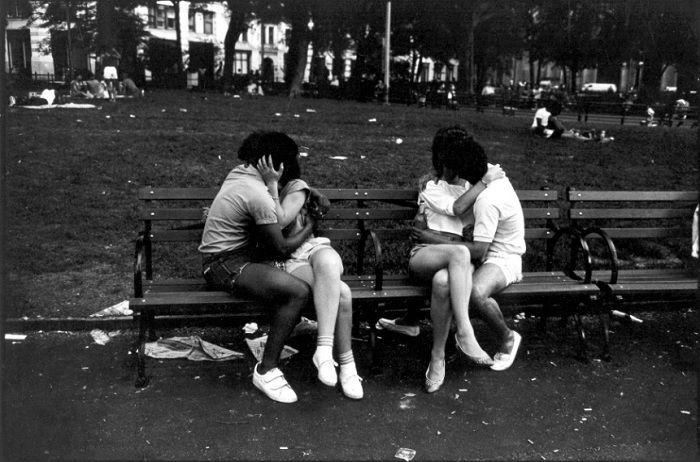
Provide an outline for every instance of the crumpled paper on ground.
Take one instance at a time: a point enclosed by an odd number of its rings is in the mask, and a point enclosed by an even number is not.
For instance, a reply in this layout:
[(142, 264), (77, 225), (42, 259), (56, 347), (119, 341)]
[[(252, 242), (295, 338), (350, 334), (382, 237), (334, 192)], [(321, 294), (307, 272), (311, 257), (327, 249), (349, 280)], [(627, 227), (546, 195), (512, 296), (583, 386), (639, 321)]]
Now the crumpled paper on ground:
[(289, 337), (293, 337), (301, 335), (311, 335), (316, 334), (318, 330), (318, 326), (317, 321), (307, 318), (302, 316), (300, 321), (295, 327), (291, 333)]
[(102, 345), (106, 345), (112, 338), (121, 334), (121, 330), (113, 331), (108, 333), (100, 329), (93, 329), (90, 333), (95, 343)]
[(98, 312), (91, 314), (90, 317), (118, 316), (129, 316), (133, 315), (133, 311), (129, 307), (129, 300), (125, 300), (121, 302), (104, 309)]
[[(246, 338), (245, 340), (249, 347), (252, 353), (258, 362), (262, 361), (262, 358), (264, 351), (267, 339), (267, 335), (262, 336), (250, 339)], [(285, 345), (279, 359), (283, 360), (290, 357), (299, 351), (287, 345)]]
[(169, 359), (186, 358), (193, 361), (223, 361), (243, 358), (244, 354), (236, 351), (230, 350), (204, 340), (197, 336), (190, 336), (188, 337), (175, 337), (160, 339), (154, 342), (147, 342), (145, 345), (145, 354), (150, 357), (162, 359)]

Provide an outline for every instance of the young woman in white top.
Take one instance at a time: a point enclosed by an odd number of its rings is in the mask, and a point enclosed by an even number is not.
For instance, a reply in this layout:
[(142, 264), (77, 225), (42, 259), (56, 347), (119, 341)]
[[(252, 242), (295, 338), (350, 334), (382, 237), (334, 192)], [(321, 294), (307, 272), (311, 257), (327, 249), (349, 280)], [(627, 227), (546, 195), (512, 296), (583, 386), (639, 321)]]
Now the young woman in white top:
[(453, 318), (457, 329), (455, 339), (458, 349), (472, 362), (481, 366), (492, 366), (493, 360), (480, 346), (476, 339), (469, 315), (469, 300), (472, 289), (472, 278), (473, 268), (469, 249), (461, 244), (463, 229), (473, 218), (471, 207), (488, 182), (505, 176), (499, 166), (491, 166), (481, 182), (471, 187), (460, 175), (462, 152), (466, 131), (458, 127), (440, 129), (435, 136), (432, 147), (433, 163), (437, 177), (427, 182), (419, 197), (419, 208), (424, 210), (426, 225), (429, 230), (454, 240), (456, 244), (417, 244), (411, 250), (409, 267), (415, 277), (432, 282), (431, 303), (431, 317), (433, 329), (433, 343), (430, 363), (425, 375), (425, 389), (430, 393), (437, 391), (442, 385), (445, 375), (445, 347)]

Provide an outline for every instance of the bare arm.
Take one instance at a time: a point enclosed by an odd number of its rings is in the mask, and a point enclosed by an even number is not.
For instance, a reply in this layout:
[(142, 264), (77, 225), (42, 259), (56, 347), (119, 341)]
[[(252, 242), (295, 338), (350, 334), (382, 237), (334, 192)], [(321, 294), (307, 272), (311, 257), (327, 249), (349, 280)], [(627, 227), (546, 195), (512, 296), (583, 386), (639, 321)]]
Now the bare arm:
[(453, 210), (455, 215), (460, 216), (470, 209), (474, 204), (478, 195), (486, 189), (488, 183), (497, 179), (505, 177), (505, 173), (502, 169), (499, 164), (493, 165), (489, 164), (487, 172), (483, 177), (481, 181), (469, 188), (467, 192), (458, 198), (453, 205)]
[(265, 242), (267, 247), (277, 256), (284, 259), (288, 258), (312, 233), (315, 222), (313, 219), (307, 219), (305, 226), (297, 233), (287, 237), (282, 234), (282, 230), (278, 223), (262, 225), (256, 227), (257, 232), (262, 236), (261, 240)]
[(318, 212), (322, 215), (325, 215), (330, 209), (331, 204), (329, 200), (326, 196), (322, 194), (316, 189), (310, 187), (310, 200), (317, 205)]
[(464, 243), (468, 248), (470, 252), (472, 261), (484, 262), (490, 243), (486, 242), (474, 241), (468, 241)]

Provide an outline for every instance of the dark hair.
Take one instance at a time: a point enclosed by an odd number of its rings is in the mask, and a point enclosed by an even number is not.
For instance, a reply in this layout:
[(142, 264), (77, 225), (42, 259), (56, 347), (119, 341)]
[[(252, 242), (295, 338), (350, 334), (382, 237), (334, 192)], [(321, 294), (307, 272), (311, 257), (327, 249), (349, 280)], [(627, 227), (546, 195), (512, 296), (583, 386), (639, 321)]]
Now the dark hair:
[(545, 106), (548, 111), (554, 116), (556, 116), (560, 114), (562, 110), (562, 106), (560, 102), (555, 100), (554, 100), (547, 102)]
[(261, 131), (257, 131), (246, 137), (238, 151), (238, 157), (247, 164), (257, 165), (258, 161), (265, 156), (271, 156), (274, 168), (279, 169), (280, 164), (284, 163), (284, 171), (279, 181), (280, 185), (284, 185), (291, 180), (300, 178), (301, 174), (301, 169), (298, 162), (298, 157), (299, 153), (298, 146), (289, 136), (281, 132)]
[(438, 175), (442, 175), (442, 170), (446, 167), (458, 172), (459, 176), (474, 184), (480, 180), (487, 171), (487, 158), (484, 150), (463, 127), (457, 125), (439, 129), (434, 138), (432, 146), (433, 158), (433, 164)]

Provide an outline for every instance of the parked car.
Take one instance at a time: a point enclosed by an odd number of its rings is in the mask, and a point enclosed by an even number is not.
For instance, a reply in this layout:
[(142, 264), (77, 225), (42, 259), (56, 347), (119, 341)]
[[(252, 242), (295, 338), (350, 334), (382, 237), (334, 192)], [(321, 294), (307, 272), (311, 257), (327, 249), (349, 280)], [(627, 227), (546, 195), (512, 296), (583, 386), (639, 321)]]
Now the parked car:
[(617, 93), (617, 85), (610, 83), (587, 83), (582, 86), (581, 91), (586, 92), (600, 92)]

